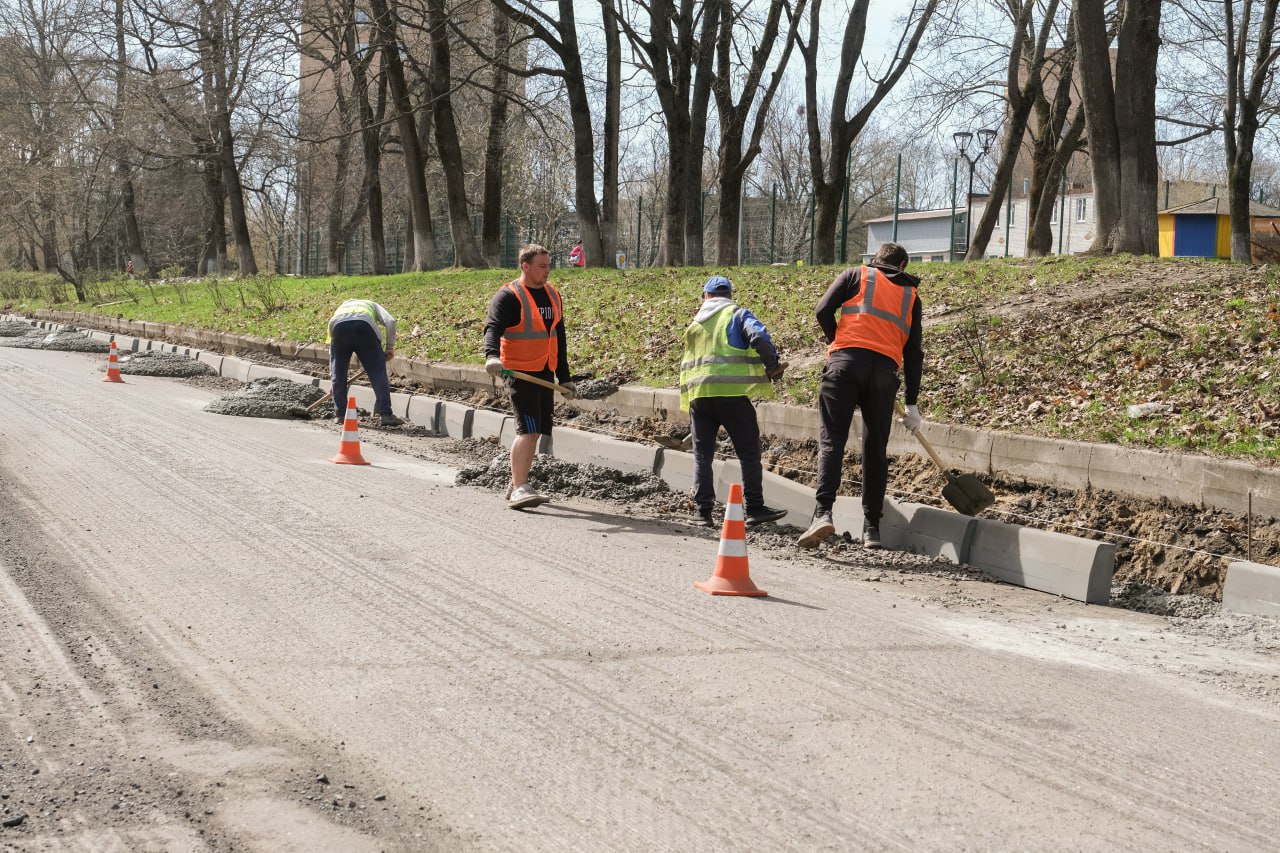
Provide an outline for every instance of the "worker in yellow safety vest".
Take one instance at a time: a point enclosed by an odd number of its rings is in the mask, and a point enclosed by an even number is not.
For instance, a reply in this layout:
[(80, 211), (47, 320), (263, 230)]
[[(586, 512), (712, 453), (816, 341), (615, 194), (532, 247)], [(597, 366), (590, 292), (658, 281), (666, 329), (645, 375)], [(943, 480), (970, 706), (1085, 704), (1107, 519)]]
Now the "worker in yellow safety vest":
[(401, 426), (405, 421), (392, 412), (387, 364), (394, 356), (396, 321), (381, 305), (369, 299), (353, 299), (343, 302), (336, 310), (328, 323), (328, 336), (333, 402), (336, 423), (343, 423), (347, 403), (348, 369), (352, 354), (357, 355), (375, 394), (375, 411), (382, 426)]
[(871, 550), (882, 547), (879, 528), (887, 484), (888, 466), (887, 447), (899, 383), (898, 370), (904, 371), (906, 414), (901, 423), (912, 433), (919, 431), (922, 422), (917, 405), (922, 373), (921, 303), (916, 291), (920, 280), (904, 271), (910, 256), (900, 244), (883, 243), (868, 265), (847, 269), (836, 278), (817, 305), (816, 318), (829, 345), (819, 393), (820, 433), (816, 506), (811, 525), (799, 539), (800, 546), (813, 548), (835, 532), (832, 510), (840, 483), (846, 445), (855, 410), (860, 408), (863, 422), (862, 461), (863, 546)]
[(680, 375), (680, 408), (690, 414), (695, 464), (694, 475), (694, 499), (701, 522), (713, 527), (714, 483), (712, 468), (718, 430), (725, 427), (741, 465), (747, 526), (778, 520), (788, 512), (766, 506), (763, 499), (760, 437), (756, 413), (750, 397), (772, 398), (771, 381), (781, 378), (786, 366), (780, 360), (766, 328), (749, 309), (738, 306), (733, 299), (733, 286), (728, 278), (717, 274), (703, 285), (702, 302), (694, 319), (686, 329)]

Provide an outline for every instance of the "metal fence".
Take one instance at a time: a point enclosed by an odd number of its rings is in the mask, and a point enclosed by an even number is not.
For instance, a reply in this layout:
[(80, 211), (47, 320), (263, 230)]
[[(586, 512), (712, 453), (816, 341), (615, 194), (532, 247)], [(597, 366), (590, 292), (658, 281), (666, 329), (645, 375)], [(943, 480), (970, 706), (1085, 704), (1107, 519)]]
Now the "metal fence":
[[(768, 192), (744, 196), (740, 208), (737, 244), (738, 265), (813, 264), (815, 212), (813, 196), (786, 198), (773, 186)], [(654, 266), (661, 260), (664, 247), (664, 199), (642, 196), (620, 200), (616, 265), (629, 268)], [(519, 248), (528, 243), (539, 243), (551, 250), (553, 267), (569, 266), (569, 253), (579, 233), (576, 215), (566, 210), (556, 217), (509, 213), (503, 219), (499, 267), (514, 269)], [(283, 236), (276, 254), (276, 268), (283, 273), (314, 276), (327, 274), (327, 248), (323, 231), (309, 230)], [(698, 199), (706, 266), (718, 264), (719, 196), (709, 190)], [(372, 275), (367, 233), (361, 228), (349, 238), (339, 275)], [(836, 260), (842, 263), (863, 253), (866, 229), (864, 224), (850, 221), (843, 236), (836, 234)], [(447, 219), (432, 220), (437, 269), (454, 265), (454, 248)], [(400, 273), (404, 268), (406, 231), (404, 227), (387, 229), (385, 237), (388, 273)], [(472, 222), (473, 233), (479, 234), (479, 219)]]

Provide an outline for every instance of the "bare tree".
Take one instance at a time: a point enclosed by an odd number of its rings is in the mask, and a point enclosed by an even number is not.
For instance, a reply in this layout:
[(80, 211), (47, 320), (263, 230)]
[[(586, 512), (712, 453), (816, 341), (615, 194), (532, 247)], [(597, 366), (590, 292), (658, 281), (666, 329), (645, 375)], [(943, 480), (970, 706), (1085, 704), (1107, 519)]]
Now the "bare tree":
[(832, 263), (835, 257), (835, 237), (841, 202), (847, 177), (846, 165), (851, 145), (880, 104), (896, 85), (908, 68), (939, 5), (941, 0), (913, 0), (904, 30), (883, 76), (872, 80), (872, 92), (863, 105), (850, 117), (848, 111), (854, 74), (862, 60), (870, 0), (854, 0), (844, 28), (838, 69), (831, 103), (827, 136), (825, 141), (818, 120), (818, 80), (821, 58), (820, 52), (822, 0), (813, 0), (810, 6), (808, 32), (795, 35), (805, 62), (805, 87), (809, 158), (817, 205), (814, 263)]
[(1161, 0), (1117, 0), (1114, 79), (1106, 0), (1076, 0), (1074, 13), (1082, 97), (1093, 178), (1097, 231), (1092, 252), (1154, 254), (1158, 251), (1157, 212), (1159, 172), (1156, 154), (1156, 70), (1160, 41)]
[(415, 118), (415, 110), (407, 82), (397, 34), (397, 22), (387, 0), (369, 0), (373, 21), (374, 39), (383, 58), (383, 67), (391, 94), (405, 172), (408, 197), (410, 204), (410, 224), (412, 232), (412, 245), (406, 245), (406, 268), (416, 272), (435, 267), (435, 250), (431, 227), (431, 214), (425, 179), (425, 161)]
[[(1038, 93), (1042, 90), (1042, 77), (1049, 38), (1054, 30), (1054, 20), (1058, 5), (1057, 0), (1049, 0), (1044, 5), (1037, 34), (1034, 18), (1039, 4), (1034, 0), (1006, 0), (1005, 4), (1013, 25), (1013, 39), (1009, 50), (1006, 72), (1007, 112), (999, 161), (989, 192), (989, 201), (973, 234), (966, 253), (966, 260), (980, 259), (985, 255), (992, 232), (1001, 214), (1001, 202), (1009, 190), (1014, 169), (1023, 148), (1023, 141)], [(1062, 85), (1071, 85), (1067, 79)]]
[[(739, 221), (743, 181), (761, 149), (761, 141), (774, 98), (784, 77), (799, 22), (803, 15), (806, 0), (797, 0), (795, 10), (790, 10), (785, 0), (771, 0), (762, 32), (750, 51), (751, 60), (745, 71), (735, 70), (740, 52), (744, 52), (741, 20), (742, 10), (735, 10), (731, 0), (712, 0), (722, 4), (715, 62), (716, 73), (711, 85), (718, 111), (720, 136), (719, 151), (719, 199), (720, 209), (717, 232), (717, 259), (720, 264), (738, 265)], [(761, 92), (761, 82), (776, 43), (784, 11), (790, 24), (782, 42), (783, 49), (767, 85)], [(737, 77), (742, 77), (740, 94), (735, 100), (733, 86)], [(754, 120), (748, 137), (746, 124), (751, 116)]]

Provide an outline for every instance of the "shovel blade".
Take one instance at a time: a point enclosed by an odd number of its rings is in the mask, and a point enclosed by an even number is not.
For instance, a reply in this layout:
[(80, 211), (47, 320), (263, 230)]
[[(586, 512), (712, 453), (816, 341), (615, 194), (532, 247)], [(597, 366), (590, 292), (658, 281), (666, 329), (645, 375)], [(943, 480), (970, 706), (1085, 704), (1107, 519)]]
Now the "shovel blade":
[(958, 475), (949, 475), (947, 484), (942, 491), (943, 498), (963, 515), (974, 516), (995, 503), (995, 497), (988, 487), (971, 474), (962, 474)]

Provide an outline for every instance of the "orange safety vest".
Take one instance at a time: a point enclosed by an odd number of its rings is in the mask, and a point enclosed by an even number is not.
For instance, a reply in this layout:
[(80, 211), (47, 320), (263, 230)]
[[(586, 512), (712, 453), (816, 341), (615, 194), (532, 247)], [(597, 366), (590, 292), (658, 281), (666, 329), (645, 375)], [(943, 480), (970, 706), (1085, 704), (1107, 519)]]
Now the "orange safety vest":
[(916, 296), (915, 288), (898, 285), (872, 267), (862, 266), (860, 272), (862, 285), (859, 293), (843, 304), (837, 324), (835, 338), (828, 348), (828, 356), (838, 349), (857, 348), (872, 350), (893, 359), (900, 369), (903, 361), (903, 349), (910, 335), (912, 313)]
[(558, 291), (548, 283), (544, 286), (550, 295), (553, 312), (553, 322), (547, 326), (528, 288), (521, 284), (518, 279), (504, 285), (519, 297), (521, 308), (521, 321), (503, 331), (500, 343), (500, 358), (505, 369), (523, 371), (539, 371), (547, 367), (554, 372), (558, 363), (558, 339), (554, 329), (562, 321), (562, 302)]

